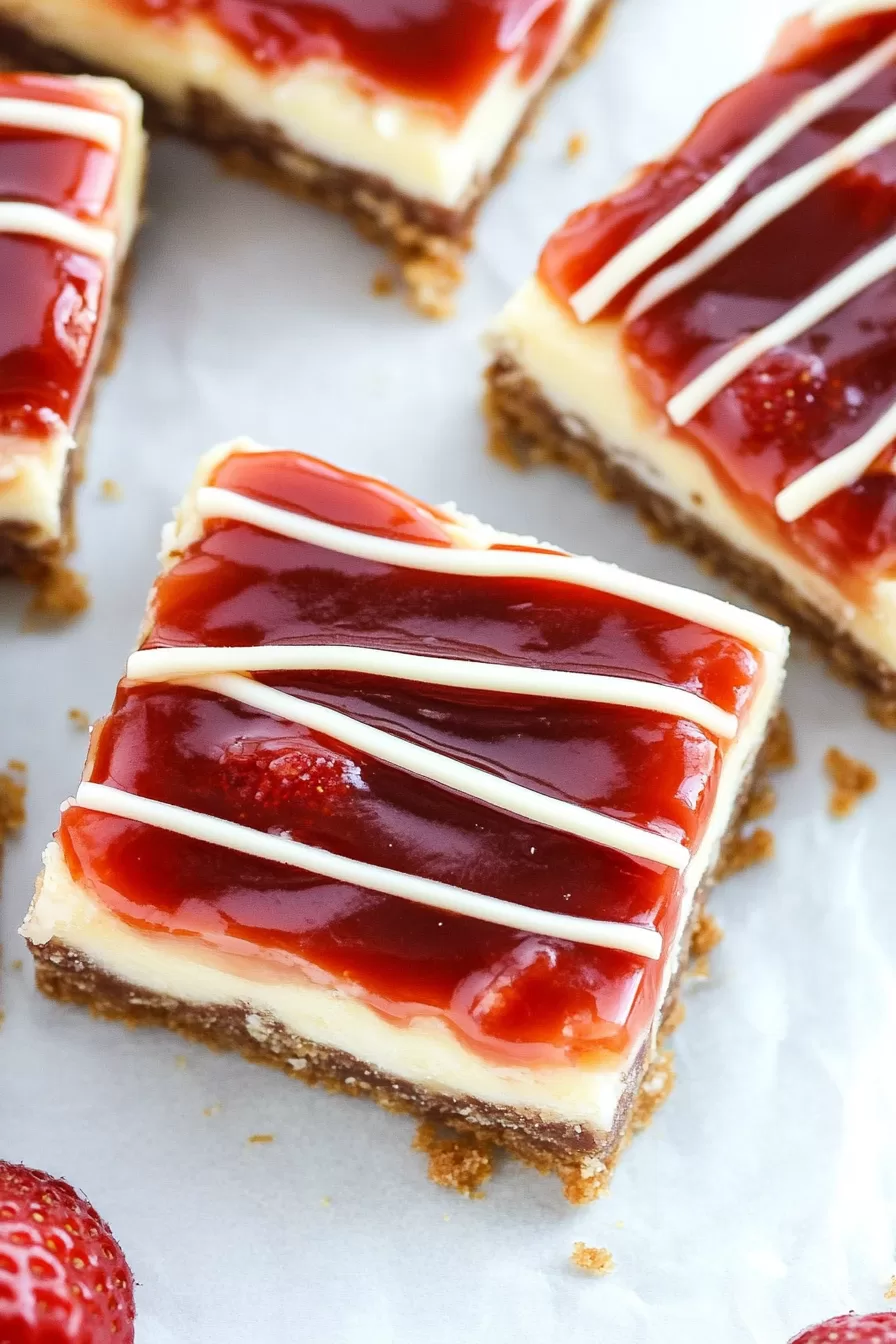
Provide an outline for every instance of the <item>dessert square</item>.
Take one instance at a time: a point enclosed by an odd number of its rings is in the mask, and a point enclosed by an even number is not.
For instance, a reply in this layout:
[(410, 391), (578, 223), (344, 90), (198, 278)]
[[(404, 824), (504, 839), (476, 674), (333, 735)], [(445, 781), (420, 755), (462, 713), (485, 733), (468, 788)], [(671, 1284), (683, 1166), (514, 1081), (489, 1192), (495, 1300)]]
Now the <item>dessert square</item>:
[(640, 169), (611, 196), (579, 211), (546, 243), (536, 275), (510, 301), (489, 335), (488, 407), (495, 448), (517, 462), (559, 461), (585, 473), (602, 491), (635, 502), (651, 525), (736, 582), (817, 643), (836, 671), (861, 685), (881, 721), (896, 724), (896, 375), (894, 181), (896, 166), (896, 5), (835, 1), (789, 24), (761, 73), (711, 108), (683, 144), (659, 162)]
[(25, 927), (42, 991), (109, 1016), (166, 1027), (401, 1110), (489, 1137), (526, 1161), (560, 1173), (573, 1199), (594, 1196), (622, 1146), (662, 1026), (674, 1006), (693, 928), (746, 801), (780, 694), (789, 637), (777, 623), (713, 599), (491, 529), (449, 508), (430, 508), (381, 481), (351, 474), (304, 455), (238, 441), (208, 453), (164, 538), (161, 574), (150, 597), (141, 637), (109, 714), (94, 730), (82, 785), (64, 809)]
[(398, 259), (418, 307), (433, 316), (447, 313), (482, 200), (509, 167), (514, 150), (550, 81), (586, 57), (609, 0), (450, 0), (435, 6), (425, 0), (407, 0), (398, 7), (355, 0), (263, 0), (250, 6), (210, 0), (198, 5), (177, 0), (0, 0), (0, 51), (14, 62), (57, 69), (88, 68), (120, 75), (142, 90), (159, 124), (210, 145), (232, 168), (260, 175), (292, 193), (347, 216), (365, 236), (385, 246)]
[(54, 568), (70, 549), (73, 535), (73, 490), (78, 477), (96, 379), (113, 354), (120, 317), (119, 304), (122, 273), (138, 222), (145, 161), (140, 98), (123, 83), (112, 79), (0, 74), (0, 475), (0, 568), (38, 578)]

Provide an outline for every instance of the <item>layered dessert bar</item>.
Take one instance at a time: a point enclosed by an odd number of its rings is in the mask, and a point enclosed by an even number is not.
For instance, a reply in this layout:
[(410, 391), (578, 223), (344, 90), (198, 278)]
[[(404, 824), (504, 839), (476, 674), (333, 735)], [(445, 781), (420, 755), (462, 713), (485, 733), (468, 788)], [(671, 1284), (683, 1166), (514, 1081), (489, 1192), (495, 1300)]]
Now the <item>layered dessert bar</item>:
[(138, 221), (144, 161), (140, 98), (118, 80), (0, 74), (0, 568), (39, 577), (57, 565), (71, 546), (72, 500), (96, 379), (115, 344), (121, 274)]
[(248, 4), (209, 0), (0, 0), (0, 51), (13, 61), (56, 69), (87, 68), (121, 75), (143, 91), (161, 124), (211, 145), (234, 168), (257, 172), (297, 195), (347, 215), (364, 235), (386, 246), (400, 263), (420, 307), (433, 314), (445, 311), (481, 202), (506, 168), (548, 82), (586, 54), (609, 0), (404, 0), (400, 6), (357, 0), (259, 0)]
[(451, 509), (432, 509), (382, 482), (347, 473), (296, 452), (269, 451), (242, 440), (208, 454), (164, 539), (162, 571), (150, 599), (141, 639), (108, 716), (94, 729), (84, 780), (64, 811), (23, 931), (36, 958), (38, 986), (48, 995), (138, 1023), (161, 1024), (296, 1074), (492, 1138), (535, 1166), (560, 1171), (573, 1198), (593, 1196), (620, 1149), (663, 1021), (674, 1005), (692, 929), (728, 838), (734, 834), (779, 699), (788, 634), (774, 622), (707, 597), (495, 531)]
[(519, 462), (555, 460), (582, 470), (606, 491), (637, 502), (650, 522), (815, 639), (836, 669), (865, 688), (880, 719), (896, 723), (896, 334), (896, 237), (896, 5), (832, 1), (788, 25), (763, 71), (714, 106), (677, 151), (637, 172), (615, 194), (578, 212), (546, 243), (536, 275), (511, 300), (492, 329), (488, 403), (496, 448)]

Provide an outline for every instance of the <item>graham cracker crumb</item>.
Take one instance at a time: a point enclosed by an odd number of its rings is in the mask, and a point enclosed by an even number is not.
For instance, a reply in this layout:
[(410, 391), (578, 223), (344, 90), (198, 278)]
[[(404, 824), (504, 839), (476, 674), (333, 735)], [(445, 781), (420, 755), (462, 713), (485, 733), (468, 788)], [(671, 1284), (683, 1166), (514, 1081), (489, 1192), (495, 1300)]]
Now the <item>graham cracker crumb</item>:
[(61, 567), (53, 570), (39, 586), (26, 612), (24, 627), (26, 631), (33, 630), (49, 623), (57, 623), (74, 618), (89, 608), (90, 600), (85, 577), (67, 568)]
[(187, 1057), (183, 1054), (178, 1054), (174, 1059), (175, 1067), (179, 1070), (184, 1070), (187, 1066)]
[(753, 792), (744, 814), (744, 822), (749, 823), (765, 818), (773, 813), (777, 804), (777, 794), (771, 783), (765, 782)]
[(658, 1039), (661, 1043), (682, 1025), (686, 1016), (686, 1008), (682, 997), (678, 996), (659, 1027)]
[(428, 1156), (428, 1176), (431, 1181), (447, 1189), (452, 1189), (468, 1198), (482, 1198), (481, 1186), (493, 1175), (493, 1148), (474, 1136), (457, 1134), (443, 1135), (430, 1121), (422, 1121), (418, 1127), (412, 1147)]
[(586, 136), (582, 132), (577, 132), (570, 135), (567, 141), (566, 148), (566, 156), (569, 161), (573, 161), (579, 158), (588, 148), (588, 141)]
[(220, 1113), (223, 1107), (219, 1101), (208, 1106), (203, 1109), (203, 1116), (210, 1118)]
[(26, 787), (21, 775), (20, 763), (9, 761), (12, 773), (0, 772), (0, 844), (8, 836), (22, 827), (26, 819), (25, 801)]
[(270, 1133), (260, 1133), (249, 1136), (248, 1143), (253, 1144), (269, 1144), (274, 1142), (275, 1136)]
[(73, 707), (68, 710), (68, 719), (79, 731), (87, 731), (90, 726), (90, 717), (85, 710)]
[(27, 772), (27, 764), (23, 761), (17, 758), (11, 758), (7, 764), (9, 770), (23, 774)]
[(770, 729), (765, 750), (765, 761), (767, 768), (773, 771), (783, 771), (791, 768), (796, 764), (797, 758), (792, 722), (786, 711), (780, 710)]
[(872, 768), (860, 761), (849, 756), (836, 747), (830, 747), (824, 758), (825, 772), (833, 786), (829, 802), (829, 813), (836, 818), (844, 818), (852, 813), (860, 800), (875, 789), (878, 783), (878, 776)]
[(883, 1295), (886, 1300), (892, 1300), (896, 1299), (896, 1275), (893, 1275), (890, 1280), (889, 1284)]
[(102, 481), (100, 489), (100, 493), (103, 500), (110, 502), (119, 502), (123, 497), (123, 491), (121, 486), (117, 481), (107, 478)]
[(869, 716), (887, 730), (896, 731), (896, 699), (886, 696), (872, 695), (867, 697), (866, 703)]
[(693, 931), (690, 950), (693, 957), (699, 957), (706, 956), (719, 945), (724, 938), (724, 933), (714, 916), (704, 910), (701, 912)]
[(9, 967), (10, 971), (19, 972), (23, 969), (23, 961), (20, 959), (11, 960)]
[(615, 1266), (612, 1254), (606, 1248), (592, 1247), (578, 1240), (574, 1245), (570, 1258), (572, 1264), (581, 1271), (598, 1276), (603, 1276), (612, 1272)]
[(748, 835), (742, 835), (728, 847), (719, 877), (727, 878), (748, 868), (771, 859), (775, 852), (775, 837), (768, 829), (760, 827)]
[(396, 288), (396, 281), (394, 276), (388, 271), (380, 270), (374, 274), (371, 284), (371, 292), (376, 297), (387, 297), (393, 294)]
[(646, 1072), (641, 1088), (636, 1098), (632, 1114), (631, 1125), (633, 1132), (640, 1132), (650, 1124), (656, 1112), (667, 1099), (671, 1092), (675, 1082), (674, 1057), (671, 1050), (660, 1050)]

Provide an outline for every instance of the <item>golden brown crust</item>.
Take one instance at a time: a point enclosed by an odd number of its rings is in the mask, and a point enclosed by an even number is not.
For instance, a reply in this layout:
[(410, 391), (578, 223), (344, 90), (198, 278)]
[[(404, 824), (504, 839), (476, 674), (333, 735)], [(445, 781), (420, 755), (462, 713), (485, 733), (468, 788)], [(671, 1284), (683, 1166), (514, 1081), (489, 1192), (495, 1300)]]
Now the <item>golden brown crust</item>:
[(612, 1272), (615, 1267), (613, 1257), (610, 1251), (606, 1248), (592, 1247), (581, 1241), (576, 1241), (569, 1259), (574, 1267), (586, 1273), (602, 1276)]
[(839, 819), (850, 815), (864, 796), (875, 790), (878, 784), (878, 776), (873, 768), (843, 752), (838, 747), (830, 747), (826, 753), (824, 760), (825, 772), (832, 786), (829, 802), (829, 811), (832, 816)]
[[(430, 317), (450, 316), (452, 293), (463, 278), (463, 257), (472, 245), (473, 225), (485, 199), (508, 172), (524, 139), (555, 83), (586, 60), (599, 40), (609, 9), (609, 0), (597, 0), (554, 73), (529, 105), (498, 164), (488, 177), (477, 183), (467, 202), (458, 210), (440, 206), (399, 193), (386, 179), (326, 161), (292, 143), (273, 125), (249, 121), (218, 97), (194, 90), (185, 109), (165, 107), (143, 90), (149, 128), (182, 134), (212, 149), (228, 171), (257, 178), (287, 193), (347, 217), (361, 235), (386, 248), (398, 262), (416, 307)], [(84, 62), (34, 39), (23, 28), (8, 22), (0, 24), (0, 50), (8, 63), (18, 68), (45, 69), (65, 73), (83, 70)], [(93, 69), (97, 74), (117, 74), (112, 66)]]
[(797, 633), (811, 639), (838, 678), (859, 687), (865, 694), (869, 713), (883, 725), (896, 729), (896, 670), (868, 650), (788, 585), (771, 567), (737, 550), (729, 541), (664, 496), (650, 489), (610, 453), (584, 425), (558, 413), (546, 399), (539, 388), (508, 355), (495, 359), (486, 374), (485, 414), (489, 425), (491, 452), (516, 468), (555, 462), (583, 474), (603, 497), (633, 503), (653, 539), (672, 542), (694, 555), (706, 571), (736, 583)]
[[(611, 1133), (589, 1131), (585, 1126), (547, 1120), (536, 1114), (485, 1102), (473, 1097), (436, 1093), (382, 1073), (346, 1053), (293, 1036), (274, 1020), (266, 1021), (235, 1006), (186, 1003), (135, 988), (113, 977), (56, 939), (44, 945), (32, 945), (38, 987), (47, 997), (88, 1007), (95, 1015), (125, 1021), (131, 1025), (163, 1026), (216, 1049), (238, 1051), (248, 1059), (277, 1068), (308, 1083), (372, 1099), (388, 1109), (412, 1114), (426, 1122), (472, 1136), (477, 1150), (476, 1170), (485, 1172), (484, 1150), (496, 1144), (541, 1172), (559, 1174), (568, 1200), (582, 1204), (599, 1196), (630, 1137), (646, 1125), (671, 1088), (674, 1076), (670, 1052), (660, 1049), (649, 1058), (646, 1046), (630, 1071)], [(741, 828), (754, 787), (762, 785), (765, 763), (761, 753), (752, 780), (746, 783), (721, 850), (716, 870), (702, 885), (682, 944), (689, 950), (710, 890), (740, 842)], [(662, 1015), (661, 1040), (681, 1020), (680, 989), (690, 953), (686, 951), (668, 992)], [(449, 1155), (441, 1159), (440, 1173), (448, 1179), (458, 1162)]]

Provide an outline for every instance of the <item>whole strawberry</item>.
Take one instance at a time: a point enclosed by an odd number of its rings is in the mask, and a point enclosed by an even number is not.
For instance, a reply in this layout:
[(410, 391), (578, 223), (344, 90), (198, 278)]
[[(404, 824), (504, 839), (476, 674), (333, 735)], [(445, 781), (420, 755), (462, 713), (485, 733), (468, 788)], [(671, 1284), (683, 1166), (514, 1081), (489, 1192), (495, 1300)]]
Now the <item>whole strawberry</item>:
[(835, 1318), (810, 1328), (793, 1339), (789, 1344), (896, 1344), (896, 1312), (882, 1312), (866, 1316), (851, 1314)]
[(133, 1278), (119, 1246), (99, 1214), (67, 1182), (13, 1163), (0, 1162), (0, 1344), (134, 1344)]

